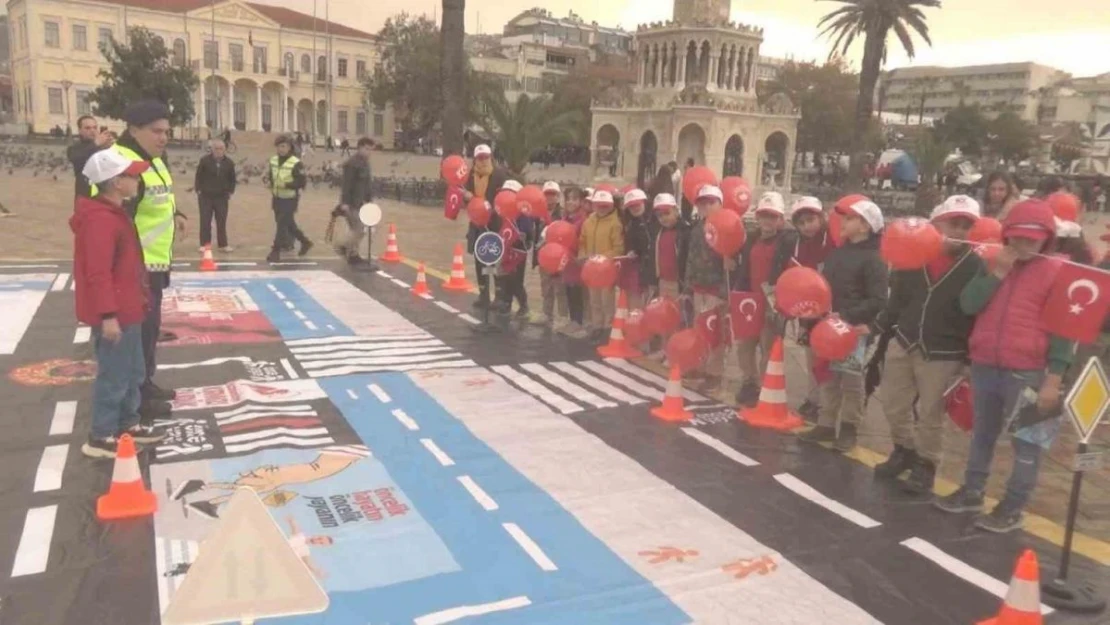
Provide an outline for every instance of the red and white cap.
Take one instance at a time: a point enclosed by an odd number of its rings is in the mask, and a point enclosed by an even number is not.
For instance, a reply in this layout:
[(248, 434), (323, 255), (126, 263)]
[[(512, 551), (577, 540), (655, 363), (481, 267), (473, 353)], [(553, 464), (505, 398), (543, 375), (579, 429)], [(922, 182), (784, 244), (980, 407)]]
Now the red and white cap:
[(511, 180), (507, 180), (503, 183), (502, 190), (509, 190), (515, 192), (521, 191), (523, 187), (521, 183), (515, 180), (509, 179)]
[(485, 144), (480, 144), (475, 147), (473, 154), (475, 158), (486, 158), (491, 157), (492, 151), (489, 145)]
[(838, 212), (842, 214), (853, 214), (863, 219), (870, 227), (873, 232), (878, 233), (884, 228), (884, 218), (881, 210), (879, 206), (870, 200), (860, 200), (843, 209), (837, 208)]
[(790, 210), (790, 215), (792, 219), (806, 212), (814, 213), (819, 215), (823, 213), (823, 206), (821, 202), (818, 198), (811, 196), (803, 196), (794, 202)]
[(134, 161), (124, 156), (115, 149), (106, 149), (94, 153), (85, 164), (82, 173), (92, 184), (99, 184), (122, 175), (136, 176), (144, 172), (150, 167), (149, 163), (142, 161)]
[(625, 206), (640, 203), (645, 203), (647, 199), (646, 193), (637, 188), (627, 191), (624, 195), (623, 201)]
[(723, 194), (720, 188), (714, 185), (708, 184), (702, 186), (698, 191), (696, 198), (697, 201), (705, 198), (713, 198), (720, 202), (723, 202)]
[(941, 204), (935, 207), (930, 217), (930, 221), (935, 221), (957, 217), (963, 217), (976, 222), (981, 216), (981, 210), (979, 202), (972, 198), (966, 195), (953, 195), (948, 198)]
[(675, 208), (677, 207), (677, 201), (673, 194), (666, 193), (658, 193), (653, 200), (653, 207), (655, 210)]
[(592, 201), (595, 190), (591, 187), (586, 187), (584, 191), (585, 201)]
[(1059, 238), (1078, 238), (1082, 236), (1082, 226), (1074, 221), (1063, 220), (1058, 217), (1055, 217), (1056, 229), (1056, 236)]
[(755, 209), (755, 214), (764, 213), (768, 213), (783, 216), (785, 215), (785, 202), (783, 196), (777, 192), (766, 192), (760, 198)]
[(561, 193), (561, 187), (557, 182), (553, 181), (546, 181), (542, 187), (542, 191), (546, 194), (557, 194)]
[(611, 193), (607, 191), (595, 191), (592, 195), (591, 202), (595, 204), (612, 205), (614, 201)]

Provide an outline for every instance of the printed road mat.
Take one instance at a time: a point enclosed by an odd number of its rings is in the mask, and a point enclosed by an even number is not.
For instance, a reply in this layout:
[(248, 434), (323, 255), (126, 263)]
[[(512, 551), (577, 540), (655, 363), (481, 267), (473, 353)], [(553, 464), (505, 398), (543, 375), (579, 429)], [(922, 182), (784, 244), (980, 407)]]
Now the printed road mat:
[[(0, 517), (0, 591), (0, 622), (5, 625), (158, 624), (236, 488), (249, 487), (258, 495), (331, 599), (327, 613), (273, 621), (333, 625), (465, 623), (646, 624), (716, 623), (967, 624), (995, 613), (1020, 550), (1033, 546), (1049, 569), (1059, 549), (1030, 535), (992, 536), (973, 531), (967, 518), (949, 517), (872, 479), (868, 468), (823, 450), (799, 447), (791, 437), (747, 429), (729, 409), (689, 390), (683, 397), (697, 417), (684, 426), (661, 423), (647, 413), (662, 396), (666, 380), (630, 362), (598, 359), (590, 347), (524, 326), (493, 334), (478, 332), (466, 297), (435, 291), (425, 298), (408, 293), (408, 268), (357, 276), (317, 270), (176, 273), (164, 301), (164, 326), (177, 340), (159, 344), (159, 382), (178, 391), (164, 443), (144, 449), (140, 462), (160, 505), (154, 518), (102, 525), (95, 518), (95, 499), (110, 481), (111, 463), (87, 460), (78, 449), (89, 429), (91, 381), (95, 375), (90, 329), (74, 323), (72, 281), (63, 268), (52, 272), (0, 270), (0, 383), (4, 506)], [(1074, 574), (1106, 588), (1107, 567), (1080, 556)], [(1105, 622), (1054, 613), (1045, 608), (1048, 623)]]

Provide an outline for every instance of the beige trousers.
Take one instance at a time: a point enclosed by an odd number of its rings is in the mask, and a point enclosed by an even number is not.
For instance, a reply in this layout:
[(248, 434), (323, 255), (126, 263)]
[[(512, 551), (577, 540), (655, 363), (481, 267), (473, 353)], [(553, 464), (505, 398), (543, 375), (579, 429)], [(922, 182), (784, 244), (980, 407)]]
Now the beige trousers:
[[(882, 383), (879, 390), (885, 416), (890, 426), (893, 443), (915, 451), (922, 457), (938, 465), (942, 456), (945, 410), (944, 393), (964, 367), (961, 361), (928, 361), (918, 348), (908, 352), (893, 338), (887, 348)], [(913, 408), (915, 397), (917, 401), (918, 421), (914, 422)]]
[(591, 329), (602, 329), (610, 327), (615, 314), (615, 289), (588, 289), (589, 293), (588, 297), (589, 315), (589, 319), (588, 324)]
[(864, 382), (861, 374), (832, 371), (830, 379), (821, 385), (821, 401), (818, 425), (822, 426), (835, 427), (839, 424), (857, 425), (861, 422), (864, 400)]

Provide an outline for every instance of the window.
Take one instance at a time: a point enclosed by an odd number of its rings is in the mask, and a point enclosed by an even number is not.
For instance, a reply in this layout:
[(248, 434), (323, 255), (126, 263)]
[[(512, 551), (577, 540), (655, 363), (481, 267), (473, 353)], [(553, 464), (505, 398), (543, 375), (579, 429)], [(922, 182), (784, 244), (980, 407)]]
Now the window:
[(293, 75), (295, 66), (294, 55), (288, 52), (283, 56), (283, 67), (286, 75), (291, 77)]
[(262, 97), (261, 111), (262, 117), (261, 123), (264, 131), (268, 132), (272, 129), (273, 110), (272, 99), (269, 93), (263, 92)]
[(308, 54), (304, 54), (301, 58), (301, 73), (311, 74), (312, 72), (311, 58)]
[(356, 113), (356, 134), (361, 136), (367, 134), (367, 117), (366, 112), (360, 111)]
[(176, 39), (173, 44), (173, 61), (174, 65), (181, 67), (185, 65), (187, 58), (187, 51), (185, 42), (181, 39)]
[(343, 78), (347, 78), (348, 68), (348, 60), (344, 58), (339, 58), (337, 64), (337, 71), (338, 77)]
[(367, 67), (366, 62), (361, 60), (356, 62), (356, 76), (358, 80), (362, 81), (367, 79)]
[(75, 92), (76, 98), (76, 111), (78, 116), (91, 115), (92, 113), (91, 105), (88, 101), (89, 91), (84, 89), (79, 89)]
[(327, 61), (325, 56), (319, 56), (317, 60), (317, 79), (321, 81), (326, 80), (327, 72)]
[(219, 58), (219, 53), (218, 42), (214, 41), (205, 41), (203, 54), (204, 58), (204, 67), (207, 69), (217, 69)]
[(379, 113), (375, 113), (373, 121), (373, 135), (377, 137), (381, 137), (384, 132), (384, 118), (383, 114)]
[(98, 30), (98, 48), (105, 48), (110, 46), (113, 40), (113, 33), (111, 28), (105, 27), (100, 27)]
[(87, 50), (87, 33), (86, 26), (82, 25), (73, 25), (72, 30), (72, 46), (74, 50), (84, 51)]
[(344, 133), (344, 134), (348, 132), (348, 112), (343, 110), (337, 112), (337, 121), (338, 133)]
[(235, 90), (233, 97), (233, 123), (235, 128), (239, 130), (246, 130), (246, 125), (247, 111), (245, 97), (242, 92)]
[(244, 61), (244, 55), (243, 46), (240, 44), (229, 44), (229, 53), (231, 60), (231, 67), (232, 71), (240, 72), (243, 71)]
[(266, 74), (268, 65), (267, 54), (267, 48), (259, 46), (254, 46), (253, 51), (253, 69), (255, 74)]
[(60, 48), (60, 34), (59, 25), (57, 22), (47, 21), (44, 24), (44, 28), (45, 46), (51, 48)]
[(48, 99), (49, 113), (52, 114), (59, 115), (64, 114), (63, 93), (61, 88), (48, 88)]

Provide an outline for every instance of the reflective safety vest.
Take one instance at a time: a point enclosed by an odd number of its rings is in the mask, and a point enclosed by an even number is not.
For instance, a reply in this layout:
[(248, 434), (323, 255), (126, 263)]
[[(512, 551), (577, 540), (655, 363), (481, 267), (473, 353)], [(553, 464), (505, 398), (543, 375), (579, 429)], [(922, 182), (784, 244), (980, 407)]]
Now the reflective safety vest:
[(294, 167), (300, 162), (296, 156), (291, 155), (283, 162), (279, 162), (279, 157), (275, 155), (269, 161), (270, 168), (271, 190), (274, 197), (282, 199), (296, 198), (298, 195), (298, 191), (292, 187), (294, 181), (293, 174)]
[[(143, 250), (144, 262), (147, 270), (162, 272), (170, 270), (175, 232), (175, 222), (176, 204), (171, 173), (160, 156), (150, 161), (151, 166), (141, 175), (144, 193), (136, 205), (134, 221)], [(140, 155), (129, 148), (116, 144), (112, 147), (126, 158), (135, 161), (145, 161)], [(90, 185), (90, 196), (96, 197), (98, 191), (96, 185)]]

